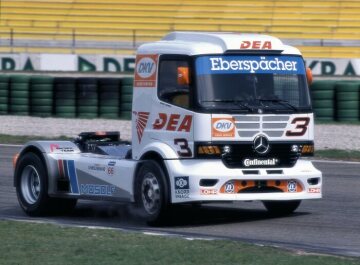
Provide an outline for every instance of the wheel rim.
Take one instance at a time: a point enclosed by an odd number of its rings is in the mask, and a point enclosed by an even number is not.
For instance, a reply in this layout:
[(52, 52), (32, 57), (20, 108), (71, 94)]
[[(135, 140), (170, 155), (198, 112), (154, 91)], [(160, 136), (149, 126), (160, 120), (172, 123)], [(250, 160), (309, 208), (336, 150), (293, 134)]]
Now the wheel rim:
[(20, 182), (22, 196), (28, 204), (35, 204), (37, 201), (39, 197), (41, 189), (41, 186), (40, 177), (35, 167), (31, 165), (27, 165), (24, 169), (21, 175), (21, 184)]
[(149, 214), (153, 214), (157, 212), (160, 208), (161, 204), (160, 195), (160, 186), (158, 181), (154, 174), (150, 173), (146, 173), (142, 182), (141, 190), (142, 200), (144, 208)]

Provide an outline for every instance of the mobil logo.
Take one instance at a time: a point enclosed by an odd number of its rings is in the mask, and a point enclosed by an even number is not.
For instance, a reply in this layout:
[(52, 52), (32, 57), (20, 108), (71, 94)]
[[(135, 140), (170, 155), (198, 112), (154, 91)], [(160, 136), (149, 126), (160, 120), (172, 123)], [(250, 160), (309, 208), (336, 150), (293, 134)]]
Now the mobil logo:
[(154, 60), (150, 57), (143, 57), (137, 62), (136, 69), (137, 74), (143, 79), (151, 77), (155, 72), (156, 70), (156, 64)]
[(225, 119), (221, 119), (214, 122), (213, 127), (216, 131), (223, 132), (229, 132), (233, 130), (234, 128), (234, 124), (231, 120)]

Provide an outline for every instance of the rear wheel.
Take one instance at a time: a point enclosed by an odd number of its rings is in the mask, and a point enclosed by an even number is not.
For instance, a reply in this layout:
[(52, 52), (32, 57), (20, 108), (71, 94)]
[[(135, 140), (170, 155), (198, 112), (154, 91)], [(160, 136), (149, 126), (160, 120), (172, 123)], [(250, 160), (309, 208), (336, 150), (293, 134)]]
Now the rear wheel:
[(48, 187), (48, 177), (46, 169), (40, 157), (34, 153), (27, 153), (20, 157), (15, 170), (16, 190), (19, 203), (25, 213), (31, 216), (41, 216), (52, 213), (57, 213), (72, 210), (76, 204), (76, 199), (68, 199), (50, 198), (47, 193)]
[(301, 202), (301, 200), (293, 200), (291, 201), (263, 201), (264, 206), (265, 206), (269, 213), (277, 215), (287, 215), (293, 213), (299, 206)]
[(157, 162), (151, 161), (145, 161), (140, 167), (137, 174), (136, 181), (136, 192), (135, 190), (136, 202), (137, 208), (140, 209), (140, 213), (141, 217), (145, 219), (149, 224), (154, 225), (158, 224), (163, 220), (167, 210), (168, 206), (168, 189), (166, 183), (165, 174), (163, 170)]

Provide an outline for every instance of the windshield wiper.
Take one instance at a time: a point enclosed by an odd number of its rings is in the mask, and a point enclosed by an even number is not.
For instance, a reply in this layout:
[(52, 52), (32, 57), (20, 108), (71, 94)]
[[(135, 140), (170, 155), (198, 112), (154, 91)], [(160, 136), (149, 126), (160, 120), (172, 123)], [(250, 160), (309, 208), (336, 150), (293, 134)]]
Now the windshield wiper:
[(246, 104), (244, 100), (240, 100), (224, 99), (213, 99), (215, 100), (201, 101), (204, 102), (213, 102), (228, 103), (232, 103), (242, 108), (244, 108), (249, 111), (253, 112), (255, 110), (247, 104)]
[(299, 110), (296, 106), (292, 105), (289, 101), (281, 99), (266, 99), (258, 98), (257, 100), (261, 102), (265, 102), (278, 103), (281, 105), (285, 106), (289, 108), (298, 112)]

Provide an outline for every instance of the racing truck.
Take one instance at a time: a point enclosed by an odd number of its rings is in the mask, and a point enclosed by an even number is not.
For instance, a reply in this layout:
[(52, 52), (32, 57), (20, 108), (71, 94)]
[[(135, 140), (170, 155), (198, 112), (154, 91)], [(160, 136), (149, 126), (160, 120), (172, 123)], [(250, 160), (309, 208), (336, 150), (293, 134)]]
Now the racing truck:
[(314, 155), (314, 118), (309, 91), (312, 75), (298, 49), (287, 45), (277, 38), (265, 35), (248, 34), (193, 32), (172, 32), (159, 41), (143, 44), (138, 49), (135, 62), (131, 127), (132, 133), (131, 142), (120, 139), (120, 132), (83, 132), (74, 141), (33, 141), (26, 143), (14, 159), (14, 184), (20, 206), (31, 217), (74, 209), (78, 199), (128, 202), (133, 204), (148, 223), (154, 223), (164, 219), (168, 210), (179, 204), (197, 204), (214, 202), (261, 201), (269, 212), (279, 214), (289, 214), (296, 210), (302, 200), (322, 198), (322, 173), (314, 167), (308, 157)]

